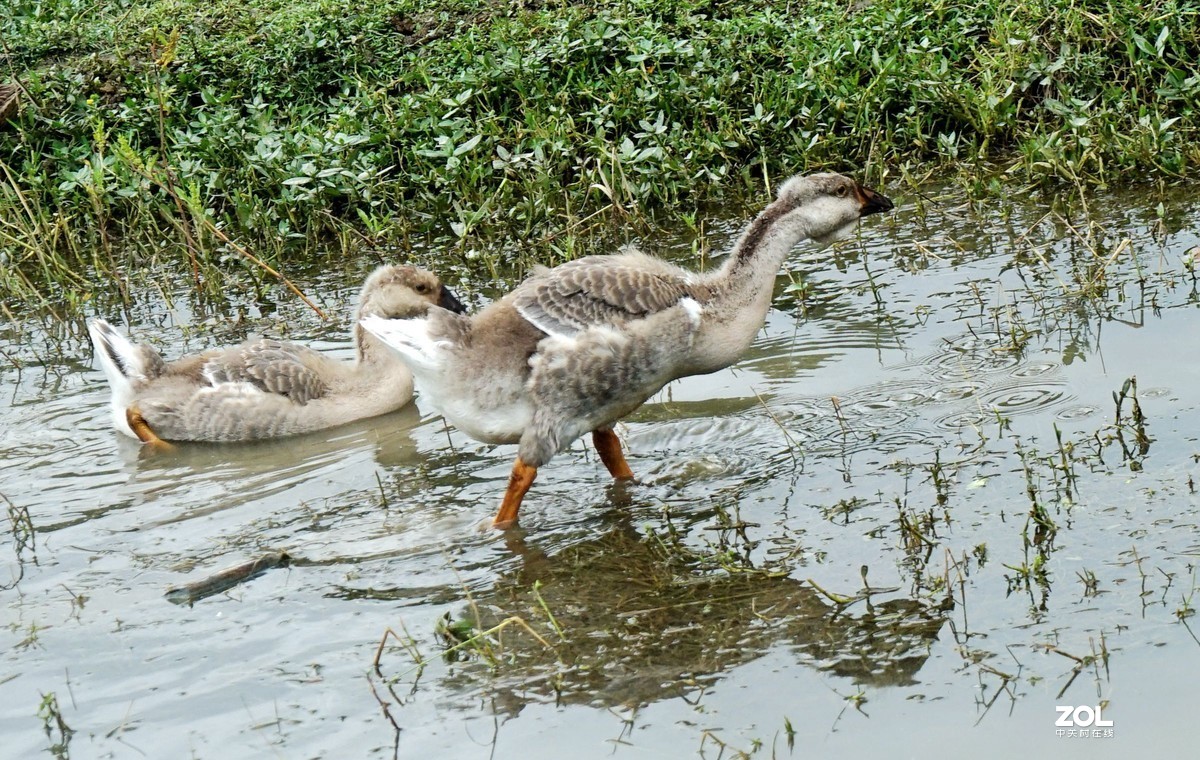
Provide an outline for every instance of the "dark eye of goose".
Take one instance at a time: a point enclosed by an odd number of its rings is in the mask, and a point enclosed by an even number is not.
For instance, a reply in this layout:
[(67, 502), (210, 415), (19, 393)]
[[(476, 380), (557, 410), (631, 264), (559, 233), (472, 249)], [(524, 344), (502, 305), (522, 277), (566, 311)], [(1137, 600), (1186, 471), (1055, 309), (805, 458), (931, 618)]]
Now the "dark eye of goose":
[(839, 197), (845, 197), (848, 192), (848, 186), (842, 185), (836, 189), (835, 194)]
[(429, 292), (429, 287), (424, 283), (416, 285), (415, 289), (418, 294), (425, 294)]

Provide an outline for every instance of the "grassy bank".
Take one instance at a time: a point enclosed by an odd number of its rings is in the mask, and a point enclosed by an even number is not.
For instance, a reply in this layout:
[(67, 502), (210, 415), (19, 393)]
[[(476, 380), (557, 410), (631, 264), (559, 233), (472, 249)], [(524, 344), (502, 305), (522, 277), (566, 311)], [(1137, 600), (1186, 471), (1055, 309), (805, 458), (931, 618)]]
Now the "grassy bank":
[(218, 272), (268, 280), (263, 264), (293, 271), (376, 247), (405, 246), (415, 236), (440, 240), (451, 266), (500, 267), (570, 257), (611, 240), (607, 221), (635, 219), (662, 207), (681, 212), (719, 194), (761, 191), (764, 180), (815, 167), (851, 170), (874, 181), (913, 182), (937, 171), (980, 183), (996, 171), (1018, 184), (1089, 184), (1178, 178), (1193, 172), (1200, 155), (1200, 14), (1191, 3), (1040, 0), (973, 4), (884, 0), (864, 3), (664, 2), (633, 0), (582, 5), (438, 0), (10, 0), (14, 11), (0, 18), (1, 83), (22, 87), (21, 108), (0, 130), (0, 299), (74, 301), (146, 266), (190, 271), (201, 290), (219, 290)]

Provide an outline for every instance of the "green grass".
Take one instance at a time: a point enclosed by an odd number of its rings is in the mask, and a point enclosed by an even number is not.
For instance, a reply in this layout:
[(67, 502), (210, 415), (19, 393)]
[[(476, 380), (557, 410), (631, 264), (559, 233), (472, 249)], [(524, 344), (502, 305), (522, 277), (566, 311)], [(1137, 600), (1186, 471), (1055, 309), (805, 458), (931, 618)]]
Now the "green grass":
[(78, 302), (147, 265), (190, 272), (200, 289), (219, 290), (220, 274), (264, 275), (225, 235), (270, 264), (291, 271), (421, 239), (438, 241), (445, 251), (444, 267), (520, 268), (532, 261), (554, 261), (606, 246), (622, 232), (606, 222), (635, 223), (662, 208), (682, 213), (713, 197), (761, 192), (765, 180), (819, 167), (850, 171), (871, 180), (916, 183), (935, 174), (956, 177), (984, 194), (1033, 185), (1087, 185), (1189, 177), (1200, 154), (1200, 13), (1192, 3), (1042, 0), (972, 4), (877, 0), (854, 10), (846, 2), (777, 3), (632, 0), (591, 4), (389, 0), (369, 4), (326, 0), (12, 0), (13, 11), (0, 18), (1, 79), (25, 88), (20, 115), (0, 128), (0, 300)]

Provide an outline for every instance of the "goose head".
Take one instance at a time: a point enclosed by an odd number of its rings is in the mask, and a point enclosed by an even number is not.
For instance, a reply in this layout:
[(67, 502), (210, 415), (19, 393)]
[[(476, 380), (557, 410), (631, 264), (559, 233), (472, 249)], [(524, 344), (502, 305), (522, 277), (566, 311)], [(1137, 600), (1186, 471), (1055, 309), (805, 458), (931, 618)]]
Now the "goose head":
[(354, 339), (359, 360), (386, 364), (399, 362), (394, 353), (361, 326), (362, 317), (373, 316), (389, 319), (408, 319), (422, 316), (434, 305), (459, 314), (466, 312), (465, 307), (434, 274), (426, 270), (408, 266), (386, 265), (378, 268), (367, 278), (361, 291), (358, 311), (355, 317)]
[(426, 270), (408, 266), (385, 265), (378, 268), (368, 277), (363, 286), (360, 297), (359, 318), (372, 315), (384, 318), (409, 318), (423, 315), (432, 304), (459, 314), (465, 312), (465, 307), (454, 295), (434, 274)]
[(872, 214), (890, 211), (893, 207), (892, 201), (881, 194), (859, 184), (854, 180), (838, 173), (821, 173), (792, 177), (779, 188), (777, 199), (772, 205), (780, 223), (794, 228), (803, 236), (825, 245), (847, 236), (855, 227), (861, 218)]

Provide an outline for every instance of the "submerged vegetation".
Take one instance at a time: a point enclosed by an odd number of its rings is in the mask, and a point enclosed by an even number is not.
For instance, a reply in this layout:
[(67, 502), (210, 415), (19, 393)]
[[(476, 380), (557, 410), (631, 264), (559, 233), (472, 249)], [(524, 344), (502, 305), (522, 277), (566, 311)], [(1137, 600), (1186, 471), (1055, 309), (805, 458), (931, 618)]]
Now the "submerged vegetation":
[(1200, 156), (1200, 11), (1187, 2), (925, 2), (905, 0), (779, 4), (718, 0), (495, 4), (474, 0), (388, 0), (366, 5), (338, 0), (14, 0), (0, 22), (0, 85), (20, 90), (20, 106), (0, 127), (0, 298), (78, 302), (100, 283), (149, 267), (190, 273), (201, 290), (219, 292), (221, 277), (240, 271), (259, 281), (267, 264), (291, 270), (371, 248), (408, 247), (413, 237), (438, 241), (446, 256), (439, 268), (515, 266), (570, 257), (612, 241), (613, 234), (580, 234), (613, 218), (640, 218), (669, 205), (679, 214), (718, 194), (748, 192), (795, 171), (830, 167), (914, 182), (944, 168), (983, 192), (998, 192), (997, 175), (1021, 184), (1090, 184), (1185, 177)]

